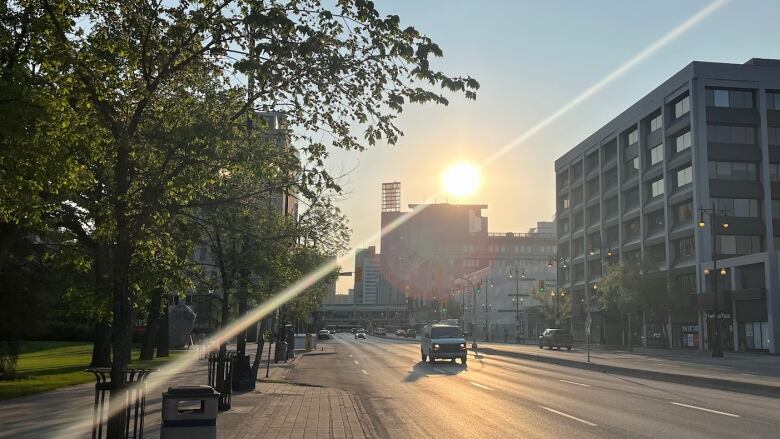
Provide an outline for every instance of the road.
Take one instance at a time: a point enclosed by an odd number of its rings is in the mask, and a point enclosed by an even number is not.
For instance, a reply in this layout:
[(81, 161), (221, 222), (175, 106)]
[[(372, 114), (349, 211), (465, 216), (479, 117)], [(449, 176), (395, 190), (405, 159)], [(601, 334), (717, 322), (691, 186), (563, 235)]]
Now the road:
[(780, 399), (629, 378), (494, 355), (477, 357), (470, 351), (467, 367), (442, 360), (434, 365), (422, 362), (418, 343), (370, 336), (365, 340), (355, 340), (351, 334), (336, 334), (331, 340), (319, 342), (320, 355), (307, 355), (299, 361), (289, 378), (296, 382), (340, 388), (354, 392), (365, 407), (381, 437), (394, 438), (422, 437), (541, 438), (743, 438), (776, 438), (780, 429)]

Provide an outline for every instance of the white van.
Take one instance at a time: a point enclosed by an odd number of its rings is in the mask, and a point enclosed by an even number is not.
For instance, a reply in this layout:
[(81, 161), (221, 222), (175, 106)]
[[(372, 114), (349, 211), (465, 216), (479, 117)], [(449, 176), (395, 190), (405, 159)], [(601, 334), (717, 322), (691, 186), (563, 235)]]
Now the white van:
[(438, 323), (427, 325), (423, 328), (421, 335), (421, 352), (422, 362), (427, 360), (431, 363), (434, 363), (436, 359), (450, 359), (454, 361), (456, 358), (460, 358), (462, 364), (466, 364), (467, 360), (467, 354), (466, 341), (459, 327), (455, 325)]

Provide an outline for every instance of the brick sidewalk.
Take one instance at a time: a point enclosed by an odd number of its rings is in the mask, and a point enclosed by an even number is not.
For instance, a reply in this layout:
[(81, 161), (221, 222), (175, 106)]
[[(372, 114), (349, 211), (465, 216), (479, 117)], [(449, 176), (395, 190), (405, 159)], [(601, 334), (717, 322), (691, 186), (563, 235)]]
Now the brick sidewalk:
[(259, 382), (255, 391), (233, 396), (232, 409), (219, 415), (217, 428), (219, 437), (225, 439), (271, 438), (372, 438), (377, 437), (369, 417), (362, 405), (350, 392), (343, 390), (283, 383)]

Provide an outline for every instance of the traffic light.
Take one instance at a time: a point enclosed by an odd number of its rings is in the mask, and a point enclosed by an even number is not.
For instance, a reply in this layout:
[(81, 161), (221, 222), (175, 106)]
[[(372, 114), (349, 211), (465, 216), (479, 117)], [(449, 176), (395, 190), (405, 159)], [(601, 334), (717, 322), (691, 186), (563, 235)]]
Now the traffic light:
[(481, 294), (481, 290), (482, 284), (480, 283), (478, 283), (476, 288), (476, 292), (477, 294)]
[(544, 280), (539, 280), (539, 290), (540, 292), (544, 292), (545, 291), (545, 287)]

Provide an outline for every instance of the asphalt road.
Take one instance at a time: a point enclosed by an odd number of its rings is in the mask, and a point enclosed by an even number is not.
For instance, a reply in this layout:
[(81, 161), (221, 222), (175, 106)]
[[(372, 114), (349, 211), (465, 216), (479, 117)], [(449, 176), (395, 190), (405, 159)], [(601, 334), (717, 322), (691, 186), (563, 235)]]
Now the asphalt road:
[(424, 437), (537, 438), (758, 438), (780, 438), (780, 399), (769, 398), (624, 377), (493, 355), (477, 357), (470, 351), (467, 367), (441, 360), (434, 365), (422, 362), (418, 343), (368, 336), (368, 340), (355, 340), (351, 334), (336, 334), (332, 340), (318, 342), (323, 351), (300, 359), (290, 377), (292, 381), (351, 390), (360, 398), (381, 437), (394, 438)]

